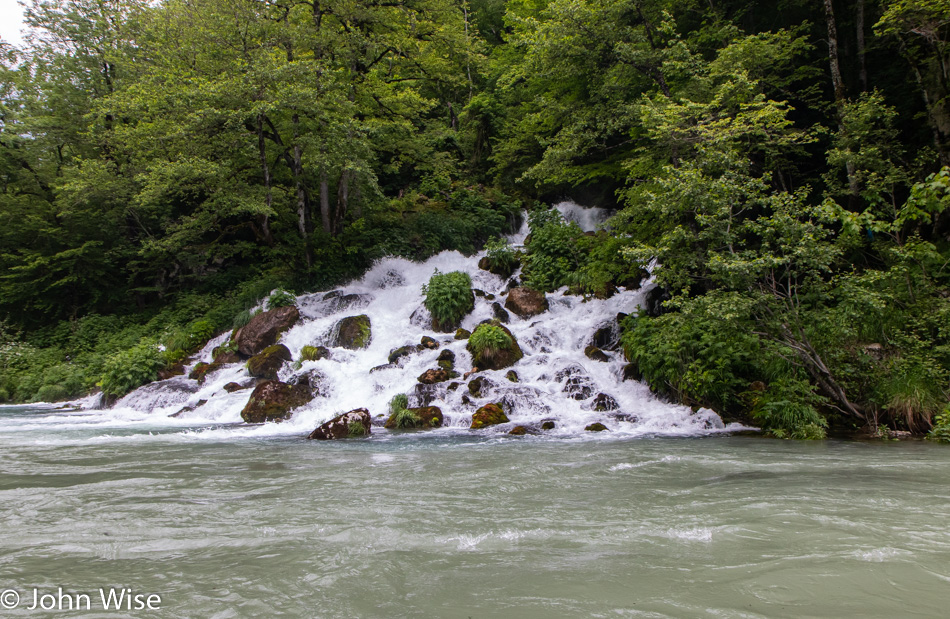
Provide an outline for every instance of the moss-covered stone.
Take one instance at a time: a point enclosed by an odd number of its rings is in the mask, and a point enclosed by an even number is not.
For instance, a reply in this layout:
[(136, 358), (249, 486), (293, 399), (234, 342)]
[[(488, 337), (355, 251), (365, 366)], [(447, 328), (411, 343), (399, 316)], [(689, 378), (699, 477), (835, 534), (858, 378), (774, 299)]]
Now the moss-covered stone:
[(548, 301), (544, 294), (538, 291), (532, 289), (520, 287), (514, 287), (509, 290), (504, 308), (513, 312), (523, 319), (531, 317), (540, 314), (548, 309)]
[(510, 422), (500, 403), (490, 403), (479, 408), (474, 414), (470, 428), (477, 429)]
[(556, 425), (556, 423), (552, 420), (546, 420), (548, 421), (543, 421), (541, 425), (541, 429), (546, 431), (555, 429)]
[(232, 339), (235, 343), (240, 354), (246, 358), (255, 355), (276, 342), (280, 334), (294, 325), (299, 319), (299, 310), (293, 306), (284, 306), (260, 313), (251, 318), (248, 324), (234, 332)]
[(444, 417), (440, 408), (432, 406), (410, 408), (403, 411), (397, 411), (391, 414), (383, 426), (388, 429), (419, 429), (436, 428), (441, 427), (444, 423)]
[(281, 421), (289, 417), (294, 409), (307, 404), (311, 399), (308, 391), (305, 387), (289, 385), (275, 380), (262, 380), (255, 388), (241, 413), (242, 419), (248, 423), (262, 423), (268, 421)]
[[(510, 330), (499, 323), (482, 323), (473, 333), (469, 340), (467, 348), (472, 355), (473, 365), (480, 370), (490, 369), (495, 370), (503, 369), (512, 365), (523, 358), (523, 353), (515, 337)], [(504, 333), (508, 338), (499, 337), (498, 332)], [(490, 345), (484, 343), (486, 339), (490, 341)]]
[(420, 345), (426, 349), (434, 350), (439, 348), (440, 346), (437, 340), (429, 336), (423, 336), (420, 341)]
[(282, 344), (276, 344), (266, 348), (262, 351), (248, 360), (247, 367), (250, 374), (255, 377), (272, 380), (276, 380), (280, 369), (284, 363), (292, 360), (292, 356), (290, 350)]
[(344, 318), (337, 323), (334, 328), (333, 346), (340, 347), (351, 350), (358, 350), (367, 348), (370, 344), (372, 340), (372, 331), (370, 318), (366, 315), (359, 315)]
[(596, 346), (590, 345), (585, 348), (585, 355), (592, 360), (600, 362), (609, 362), (609, 356)]
[(429, 385), (446, 381), (452, 378), (452, 374), (449, 370), (441, 369), (431, 369), (426, 371), (421, 375), (417, 379), (419, 383)]
[(610, 395), (603, 393), (598, 393), (593, 402), (592, 406), (593, 410), (600, 412), (607, 412), (617, 410), (619, 406), (618, 402)]
[(519, 382), (519, 377), (516, 371), (512, 370), (509, 370), (506, 374), (506, 379), (510, 381), (510, 382), (517, 383)]
[(589, 425), (585, 427), (585, 431), (595, 432), (599, 432), (606, 431), (609, 429), (601, 423), (597, 422)]
[(489, 388), (493, 385), (483, 376), (477, 376), (470, 381), (467, 387), (470, 394), (474, 397), (480, 398), (484, 397), (483, 394), (487, 395)]
[(211, 374), (222, 366), (222, 364), (217, 362), (212, 363), (198, 362), (192, 369), (188, 376), (191, 379), (196, 380), (199, 384), (203, 384), (207, 375)]
[(467, 340), (471, 336), (471, 332), (465, 329), (460, 328), (456, 330), (454, 338), (456, 340)]
[(440, 368), (447, 371), (450, 371), (454, 369), (454, 364), (452, 361), (444, 360), (439, 360), (437, 363)]
[(395, 364), (402, 358), (407, 357), (413, 353), (416, 350), (414, 346), (407, 345), (391, 350), (387, 360), (389, 364)]
[(230, 382), (226, 384), (223, 387), (226, 392), (231, 393), (241, 390), (245, 389), (248, 387), (235, 382)]
[(514, 435), (519, 436), (528, 434), (527, 428), (519, 425), (511, 429), (508, 433), (510, 435)]
[(633, 362), (624, 365), (622, 372), (622, 381), (633, 380), (638, 381), (642, 380), (642, 374), (640, 371), (637, 363)]

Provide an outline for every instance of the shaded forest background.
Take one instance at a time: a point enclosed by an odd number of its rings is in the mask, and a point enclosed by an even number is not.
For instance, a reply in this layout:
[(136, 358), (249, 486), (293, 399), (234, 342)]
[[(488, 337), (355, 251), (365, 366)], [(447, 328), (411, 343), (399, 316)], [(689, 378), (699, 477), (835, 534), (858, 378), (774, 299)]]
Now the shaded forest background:
[[(607, 295), (616, 285), (634, 285), (654, 258), (662, 291), (655, 307), (625, 322), (625, 353), (651, 387), (669, 398), (752, 420), (776, 436), (818, 439), (834, 427), (924, 431), (947, 426), (950, 345), (950, 6), (940, 0), (551, 0), (167, 0), (55, 0), (26, 5), (32, 33), (23, 49), (0, 45), (0, 400), (56, 400), (92, 390), (110, 363), (139, 363), (132, 352), (162, 343), (172, 364), (278, 287), (300, 292), (328, 287), (357, 275), (383, 255), (423, 258), (446, 248), (472, 253), (514, 226), (523, 208), (531, 207), (532, 240), (524, 257), (526, 282), (542, 291), (567, 286), (576, 294)], [(617, 210), (604, 232), (589, 237), (538, 204), (565, 196)]]

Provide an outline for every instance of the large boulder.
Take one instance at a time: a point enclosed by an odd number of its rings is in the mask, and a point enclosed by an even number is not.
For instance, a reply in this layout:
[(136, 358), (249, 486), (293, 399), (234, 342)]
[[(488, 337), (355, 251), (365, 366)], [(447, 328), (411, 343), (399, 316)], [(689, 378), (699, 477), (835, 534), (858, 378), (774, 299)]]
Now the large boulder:
[(284, 363), (292, 360), (292, 356), (290, 350), (282, 344), (276, 344), (266, 348), (262, 351), (251, 358), (247, 363), (247, 367), (250, 374), (255, 377), (273, 380), (277, 380), (278, 376), (278, 372)]
[(290, 328), (299, 320), (300, 316), (298, 309), (294, 306), (287, 306), (273, 309), (256, 315), (243, 327), (235, 331), (232, 337), (241, 355), (248, 357), (254, 356), (270, 346), (276, 343), (280, 334)]
[(483, 405), (474, 413), (470, 429), (478, 429), (493, 425), (503, 424), (509, 422), (509, 419), (502, 408), (500, 404), (494, 403)]
[(307, 438), (313, 440), (334, 440), (367, 436), (371, 433), (372, 421), (370, 414), (366, 408), (359, 408), (338, 416), (316, 428)]
[(335, 325), (332, 343), (333, 346), (345, 348), (351, 350), (357, 350), (367, 348), (372, 340), (371, 322), (369, 316), (365, 315), (352, 316), (344, 318)]
[(305, 387), (286, 384), (275, 380), (262, 380), (255, 388), (241, 413), (242, 419), (248, 423), (260, 423), (268, 421), (281, 421), (289, 417), (293, 410), (308, 403), (311, 399), (309, 390)]
[(524, 319), (540, 314), (548, 309), (548, 302), (544, 294), (535, 290), (523, 287), (514, 287), (509, 292), (504, 307)]
[(426, 406), (422, 407), (410, 408), (401, 411), (397, 411), (390, 415), (383, 426), (388, 429), (414, 429), (437, 428), (442, 426), (444, 422), (444, 417), (440, 408), (432, 406)]
[[(498, 370), (507, 368), (523, 358), (523, 353), (514, 335), (502, 324), (480, 324), (470, 337), (467, 348), (472, 355), (473, 366), (481, 370)], [(500, 333), (507, 335), (506, 340)]]
[(418, 382), (424, 384), (432, 384), (444, 382), (458, 375), (455, 373), (442, 368), (438, 369), (429, 369), (417, 378)]

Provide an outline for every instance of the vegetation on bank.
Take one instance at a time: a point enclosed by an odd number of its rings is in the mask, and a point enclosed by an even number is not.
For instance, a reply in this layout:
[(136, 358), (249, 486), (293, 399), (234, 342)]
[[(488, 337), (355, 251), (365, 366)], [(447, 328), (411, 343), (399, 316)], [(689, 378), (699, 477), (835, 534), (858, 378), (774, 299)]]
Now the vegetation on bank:
[[(880, 427), (945, 437), (950, 356), (950, 7), (934, 0), (790, 0), (776, 5), (743, 0), (541, 0), (257, 2), (252, 0), (58, 1), (30, 3), (26, 15), (36, 34), (23, 50), (0, 43), (0, 385), (2, 401), (57, 400), (97, 388), (115, 396), (183, 360), (214, 334), (246, 323), (255, 309), (293, 303), (289, 290), (323, 289), (357, 275), (383, 255), (423, 258), (448, 248), (470, 253), (487, 246), (490, 268), (503, 271), (520, 261), (526, 286), (604, 297), (620, 286), (636, 286), (649, 268), (659, 286), (649, 309), (624, 320), (624, 351), (653, 389), (667, 397), (754, 422), (779, 437), (818, 438), (836, 430)], [(566, 194), (617, 210), (604, 230), (588, 235), (550, 209), (531, 208), (531, 239), (521, 256), (497, 239), (514, 226), (523, 206)], [(432, 285), (433, 306), (454, 320), (464, 304), (438, 302)]]

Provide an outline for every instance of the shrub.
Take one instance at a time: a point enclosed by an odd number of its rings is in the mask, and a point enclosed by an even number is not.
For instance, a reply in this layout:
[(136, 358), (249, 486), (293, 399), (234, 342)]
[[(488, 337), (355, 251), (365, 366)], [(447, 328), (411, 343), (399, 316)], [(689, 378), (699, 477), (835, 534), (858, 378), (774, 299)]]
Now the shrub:
[(430, 279), (428, 284), (423, 286), (422, 292), (425, 296), (424, 304), (433, 316), (433, 328), (445, 332), (455, 330), (463, 317), (474, 309), (474, 296), (469, 275), (458, 271), (443, 274), (437, 269)]
[(392, 422), (393, 427), (403, 429), (414, 428), (420, 426), (422, 422), (419, 418), (413, 411), (404, 408), (393, 413)]
[(404, 394), (397, 394), (390, 400), (389, 407), (389, 411), (391, 415), (403, 410), (407, 409), (408, 405), (408, 397)]
[(575, 274), (585, 264), (587, 256), (577, 241), (585, 235), (576, 223), (567, 223), (556, 209), (534, 210), (529, 216), (531, 235), (523, 261), (523, 271), (525, 283), (532, 288), (541, 291), (551, 291), (570, 284), (576, 279)]
[(517, 253), (511, 246), (507, 240), (499, 237), (494, 237), (485, 243), (486, 256), (488, 260), (489, 271), (496, 273), (501, 273), (510, 274), (517, 266), (519, 261)]
[(819, 414), (814, 405), (820, 403), (821, 399), (814, 395), (814, 391), (807, 381), (790, 378), (783, 378), (774, 381), (762, 392), (752, 395), (752, 418), (769, 434), (777, 438), (816, 440), (826, 438), (827, 421)]
[(250, 309), (246, 309), (238, 313), (234, 318), (232, 325), (234, 329), (239, 329), (247, 325), (250, 321), (253, 315)]
[(155, 380), (159, 369), (163, 367), (164, 361), (160, 352), (156, 346), (148, 343), (142, 343), (130, 349), (118, 353), (107, 359), (99, 384), (104, 394), (114, 397), (120, 397), (136, 387)]
[(469, 345), (476, 356), (492, 356), (504, 350), (510, 349), (514, 343), (511, 337), (499, 326), (492, 325), (487, 323), (478, 326), (469, 338)]
[(51, 385), (47, 384), (40, 388), (32, 398), (33, 402), (56, 402), (68, 399), (70, 395), (65, 387), (61, 385)]
[(936, 416), (933, 427), (926, 437), (929, 439), (937, 442), (946, 443), (950, 443), (950, 404), (941, 413)]
[(348, 436), (351, 438), (356, 438), (364, 436), (368, 434), (367, 430), (363, 423), (358, 421), (354, 421), (349, 424), (348, 429)]
[(903, 419), (908, 429), (913, 432), (920, 432), (930, 426), (932, 417), (946, 403), (946, 399), (935, 379), (940, 374), (940, 368), (927, 368), (924, 360), (911, 357), (896, 359), (890, 364), (878, 388), (879, 393), (892, 419)]
[(284, 289), (278, 288), (267, 298), (266, 303), (267, 309), (272, 309), (280, 307), (296, 306), (296, 298), (294, 294)]

